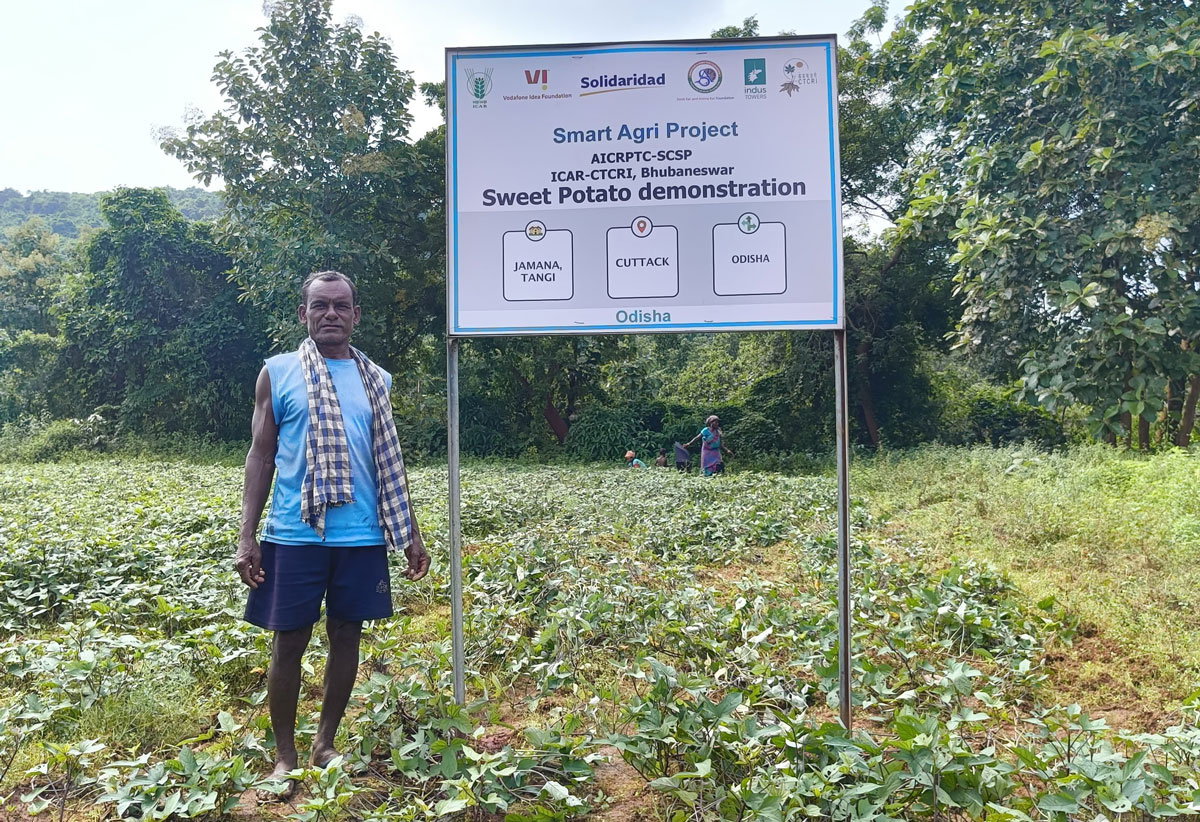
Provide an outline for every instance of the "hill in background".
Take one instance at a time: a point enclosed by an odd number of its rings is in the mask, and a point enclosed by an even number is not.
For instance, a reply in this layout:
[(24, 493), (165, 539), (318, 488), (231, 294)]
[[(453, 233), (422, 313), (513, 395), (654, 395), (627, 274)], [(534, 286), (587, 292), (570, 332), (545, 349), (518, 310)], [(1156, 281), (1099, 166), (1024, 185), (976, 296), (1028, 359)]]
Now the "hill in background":
[[(0, 191), (0, 230), (21, 224), (31, 217), (40, 217), (60, 236), (73, 239), (79, 237), (84, 229), (103, 225), (98, 208), (98, 197), (109, 192), (83, 193), (37, 191), (24, 195), (13, 189), (7, 188)], [(187, 218), (192, 220), (215, 219), (220, 213), (224, 203), (220, 192), (213, 192), (197, 187), (179, 189), (167, 187), (166, 191), (171, 202)]]

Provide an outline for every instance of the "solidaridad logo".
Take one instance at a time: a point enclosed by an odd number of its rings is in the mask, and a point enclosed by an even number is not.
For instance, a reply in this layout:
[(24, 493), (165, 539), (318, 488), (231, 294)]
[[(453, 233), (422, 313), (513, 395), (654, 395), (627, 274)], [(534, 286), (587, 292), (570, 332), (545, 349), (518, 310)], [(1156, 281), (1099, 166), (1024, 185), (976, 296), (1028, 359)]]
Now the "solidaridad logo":
[(722, 79), (722, 73), (720, 67), (713, 62), (706, 60), (695, 62), (688, 70), (688, 82), (695, 91), (705, 94), (713, 92), (720, 86)]

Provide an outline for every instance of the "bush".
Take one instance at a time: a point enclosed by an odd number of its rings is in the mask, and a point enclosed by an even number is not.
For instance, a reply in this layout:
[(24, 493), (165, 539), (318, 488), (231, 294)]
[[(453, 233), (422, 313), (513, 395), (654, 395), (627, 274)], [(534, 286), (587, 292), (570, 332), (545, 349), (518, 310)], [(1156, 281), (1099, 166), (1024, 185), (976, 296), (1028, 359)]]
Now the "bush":
[(0, 436), (0, 458), (13, 461), (32, 462), (52, 461), (77, 452), (101, 452), (106, 450), (112, 440), (112, 425), (97, 412), (84, 419), (66, 419), (50, 421), (32, 418), (5, 425)]
[(569, 453), (579, 458), (596, 461), (620, 458), (629, 447), (638, 450), (639, 439), (643, 432), (641, 425), (642, 414), (632, 406), (607, 407), (594, 406), (581, 412), (569, 431), (565, 444)]
[(12, 333), (0, 327), (0, 423), (14, 422), (21, 418), (50, 412), (53, 404), (51, 396), (56, 387), (55, 376), (61, 349), (61, 340), (50, 335), (24, 331)]
[(1045, 410), (1015, 399), (1011, 390), (983, 382), (978, 382), (961, 391), (945, 406), (942, 417), (943, 429), (939, 439), (945, 444), (963, 445), (986, 444), (994, 447), (1032, 441), (1043, 447), (1050, 448), (1064, 444), (1067, 440), (1062, 425)]
[(745, 411), (736, 422), (730, 425), (721, 424), (725, 431), (726, 446), (740, 455), (764, 454), (779, 450), (782, 437), (782, 432), (777, 424), (760, 413), (752, 411)]

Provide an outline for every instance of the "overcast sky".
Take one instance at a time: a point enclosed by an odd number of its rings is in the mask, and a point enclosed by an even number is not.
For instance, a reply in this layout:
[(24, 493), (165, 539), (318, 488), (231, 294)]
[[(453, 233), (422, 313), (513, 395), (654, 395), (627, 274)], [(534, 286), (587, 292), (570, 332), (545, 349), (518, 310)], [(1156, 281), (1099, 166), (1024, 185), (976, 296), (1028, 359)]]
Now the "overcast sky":
[[(5, 0), (0, 28), (0, 188), (89, 192), (124, 186), (195, 185), (179, 162), (161, 153), (153, 136), (158, 127), (179, 125), (189, 106), (211, 114), (222, 102), (209, 78), (219, 50), (240, 50), (256, 42), (255, 29), (265, 23), (260, 0)], [(712, 30), (757, 15), (761, 33), (842, 34), (869, 5), (869, 0), (835, 3), (813, 0), (610, 0), (544, 2), (480, 0), (447, 0), (417, 3), (404, 0), (334, 0), (334, 18), (340, 21), (352, 14), (362, 19), (366, 31), (379, 31), (391, 39), (400, 68), (412, 70), (417, 81), (444, 79), (444, 47), (535, 44), (708, 37)], [(414, 135), (435, 126), (438, 113), (417, 102)]]

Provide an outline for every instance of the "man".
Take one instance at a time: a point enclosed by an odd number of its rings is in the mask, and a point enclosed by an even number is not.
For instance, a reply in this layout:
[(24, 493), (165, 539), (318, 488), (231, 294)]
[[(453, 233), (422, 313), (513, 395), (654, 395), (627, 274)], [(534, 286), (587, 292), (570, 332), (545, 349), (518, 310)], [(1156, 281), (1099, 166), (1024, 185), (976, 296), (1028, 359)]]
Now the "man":
[[(282, 796), (289, 797), (297, 786), (285, 776), (299, 765), (294, 736), (303, 655), (324, 601), (329, 646), (320, 719), (309, 762), (321, 768), (338, 755), (333, 742), (356, 678), (362, 622), (392, 616), (387, 548), (406, 553), (408, 580), (425, 577), (430, 562), (408, 500), (407, 481), (388, 398), (391, 376), (348, 343), (361, 315), (354, 283), (342, 273), (326, 271), (310, 274), (302, 286), (298, 317), (309, 333), (297, 351), (269, 358), (257, 379), (235, 567), (249, 591), (245, 620), (274, 632), (268, 682), (269, 711), (276, 744), (276, 764), (271, 778), (281, 781)], [(260, 544), (256, 536), (273, 477), (275, 485)]]

